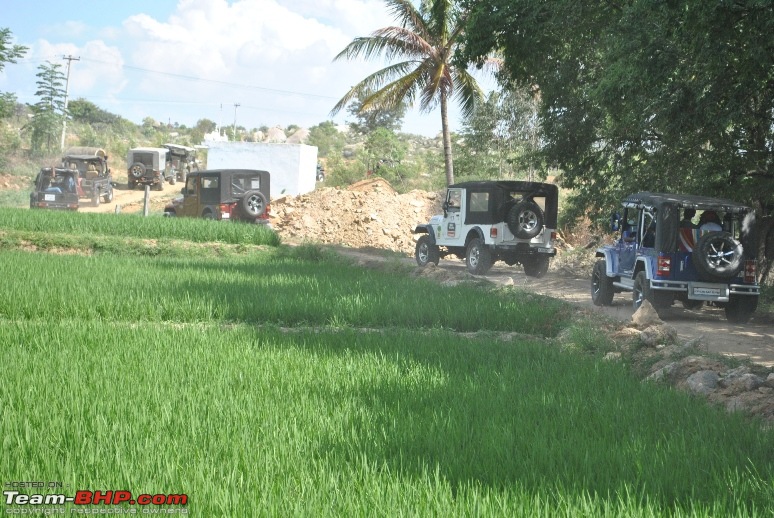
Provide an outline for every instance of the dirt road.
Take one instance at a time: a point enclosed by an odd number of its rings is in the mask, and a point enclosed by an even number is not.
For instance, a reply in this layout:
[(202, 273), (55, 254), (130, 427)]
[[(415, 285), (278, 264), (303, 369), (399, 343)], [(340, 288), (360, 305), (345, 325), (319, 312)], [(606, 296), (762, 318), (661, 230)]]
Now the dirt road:
[[(144, 198), (145, 192), (143, 188), (137, 188), (130, 190), (126, 183), (114, 183), (114, 200), (110, 203), (102, 203), (96, 207), (87, 206), (87, 203), (82, 203), (78, 210), (81, 212), (93, 212), (102, 213), (115, 212), (118, 205), (121, 212), (142, 212), (144, 205)], [(150, 211), (158, 213), (162, 211), (165, 204), (175, 197), (180, 195), (180, 190), (181, 186), (179, 183), (173, 186), (167, 183), (164, 186), (164, 191), (150, 190)]]
[[(676, 329), (680, 340), (684, 343), (698, 338), (704, 350), (713, 354), (721, 354), (746, 359), (770, 367), (774, 367), (774, 318), (766, 314), (756, 314), (748, 324), (736, 325), (728, 323), (721, 308), (706, 306), (699, 310), (686, 310), (678, 303), (663, 314), (663, 320)], [(551, 270), (542, 280), (526, 277), (519, 267), (509, 267), (503, 263), (497, 263), (487, 275), (487, 279), (499, 285), (511, 286), (578, 304), (587, 310), (600, 313), (624, 321), (629, 321), (634, 313), (630, 293), (617, 293), (611, 307), (599, 307), (592, 305), (590, 293), (590, 279)], [(337, 248), (339, 252), (360, 261), (385, 260), (384, 256), (376, 252)], [(464, 261), (453, 259), (443, 259), (438, 267), (464, 277), (466, 273)], [(416, 265), (413, 258), (399, 259), (407, 265)]]

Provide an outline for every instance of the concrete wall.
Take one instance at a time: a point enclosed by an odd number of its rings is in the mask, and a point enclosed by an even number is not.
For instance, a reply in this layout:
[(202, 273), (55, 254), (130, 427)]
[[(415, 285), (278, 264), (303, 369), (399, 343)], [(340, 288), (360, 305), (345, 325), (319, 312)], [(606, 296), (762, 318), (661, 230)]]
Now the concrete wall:
[(231, 142), (207, 142), (208, 149), (207, 156), (207, 169), (223, 169), (230, 168), (257, 169), (269, 171), (271, 178), (271, 197), (276, 198), (287, 194), (295, 196), (315, 190), (317, 157), (317, 147), (300, 144)]

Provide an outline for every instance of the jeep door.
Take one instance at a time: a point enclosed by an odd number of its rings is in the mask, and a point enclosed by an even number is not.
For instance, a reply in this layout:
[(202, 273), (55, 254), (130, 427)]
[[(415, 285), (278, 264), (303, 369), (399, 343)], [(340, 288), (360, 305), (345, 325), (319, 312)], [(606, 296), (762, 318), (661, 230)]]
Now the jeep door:
[(180, 216), (195, 217), (199, 217), (199, 177), (189, 177), (184, 188), (183, 197), (183, 201), (180, 207)]
[(459, 188), (448, 188), (445, 201), (443, 205), (444, 209), (444, 215), (440, 229), (436, 229), (437, 234), (436, 239), (438, 243), (447, 246), (464, 246), (465, 237), (462, 226), (462, 217), (465, 200), (463, 189)]

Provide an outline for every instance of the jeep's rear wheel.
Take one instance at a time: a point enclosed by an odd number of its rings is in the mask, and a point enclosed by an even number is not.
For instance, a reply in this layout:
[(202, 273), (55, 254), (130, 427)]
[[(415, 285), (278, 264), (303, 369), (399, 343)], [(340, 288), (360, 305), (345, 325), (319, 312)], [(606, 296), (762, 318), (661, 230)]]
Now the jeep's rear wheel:
[(420, 267), (424, 267), (431, 263), (438, 265), (440, 257), (438, 246), (432, 243), (430, 237), (427, 235), (422, 235), (417, 241), (415, 249), (415, 258), (417, 263)]
[(203, 211), (202, 217), (203, 219), (207, 219), (211, 220), (214, 219), (214, 215), (209, 209), (204, 212)]
[(648, 300), (656, 310), (668, 308), (673, 303), (674, 297), (673, 293), (669, 292), (664, 292), (652, 289), (646, 274), (644, 271), (640, 271), (635, 278), (633, 289), (633, 306), (636, 311), (642, 304), (643, 300)]
[(267, 204), (265, 196), (259, 191), (248, 191), (241, 200), (241, 205), (246, 214), (253, 217), (257, 217), (264, 213)]
[(537, 278), (542, 278), (548, 271), (550, 258), (547, 256), (539, 255), (537, 256), (533, 256), (523, 261), (522, 265), (524, 269), (525, 275)]
[(145, 174), (146, 168), (144, 164), (138, 162), (131, 165), (129, 171), (130, 175), (136, 179), (142, 178)]
[(748, 322), (756, 310), (757, 308), (759, 297), (750, 295), (731, 295), (728, 302), (724, 308), (726, 317), (729, 322), (737, 324), (743, 324)]
[(595, 263), (592, 271), (591, 286), (591, 290), (592, 302), (597, 306), (607, 306), (611, 305), (615, 294), (613, 283), (613, 279), (607, 276), (606, 271), (606, 261), (603, 258)]
[(509, 229), (513, 235), (520, 239), (531, 239), (537, 236), (542, 230), (544, 223), (544, 216), (542, 211), (538, 205), (532, 200), (524, 200), (514, 205), (508, 212), (506, 216), (506, 222)]
[(466, 265), (469, 272), (474, 275), (484, 275), (490, 270), (493, 263), (491, 251), (483, 242), (480, 238), (474, 238), (469, 243), (466, 250)]
[(701, 280), (716, 282), (722, 282), (734, 277), (741, 271), (743, 264), (742, 258), (743, 252), (742, 244), (738, 241), (728, 232), (710, 232), (701, 236), (693, 250), (692, 260)]

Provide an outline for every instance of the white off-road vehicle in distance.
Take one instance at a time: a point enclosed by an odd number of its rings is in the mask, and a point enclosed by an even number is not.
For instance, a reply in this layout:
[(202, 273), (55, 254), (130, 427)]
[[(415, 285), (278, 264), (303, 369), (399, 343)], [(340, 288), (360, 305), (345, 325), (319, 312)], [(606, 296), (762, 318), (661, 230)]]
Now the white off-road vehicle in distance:
[(555, 245), (558, 208), (558, 188), (555, 184), (521, 181), (471, 181), (448, 186), (442, 214), (433, 216), (427, 224), (418, 225), (413, 232), (421, 235), (416, 243), (415, 256), (418, 266), (426, 266), (429, 262), (438, 265), (440, 258), (452, 255), (465, 260), (469, 272), (475, 275), (485, 275), (495, 262), (501, 260), (510, 265), (521, 264), (527, 276), (539, 278), (547, 273), (550, 260), (556, 253)]

